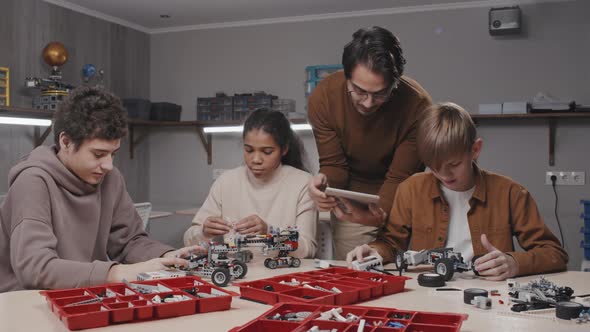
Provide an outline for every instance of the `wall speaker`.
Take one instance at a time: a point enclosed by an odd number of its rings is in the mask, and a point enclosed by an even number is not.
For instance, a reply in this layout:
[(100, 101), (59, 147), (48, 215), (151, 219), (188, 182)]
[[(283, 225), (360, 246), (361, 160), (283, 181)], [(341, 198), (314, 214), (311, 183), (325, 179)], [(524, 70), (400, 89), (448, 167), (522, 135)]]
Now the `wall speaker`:
[(521, 29), (521, 11), (519, 6), (512, 6), (510, 7), (492, 8), (489, 12), (489, 31), (490, 35), (501, 35), (516, 34), (520, 33)]

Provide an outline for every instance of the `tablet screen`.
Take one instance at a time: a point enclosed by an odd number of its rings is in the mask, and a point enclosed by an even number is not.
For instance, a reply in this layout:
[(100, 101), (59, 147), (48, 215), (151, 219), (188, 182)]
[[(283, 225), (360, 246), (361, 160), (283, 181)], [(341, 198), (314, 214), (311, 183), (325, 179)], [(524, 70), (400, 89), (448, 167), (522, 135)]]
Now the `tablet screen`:
[(377, 204), (379, 200), (379, 196), (370, 194), (362, 193), (351, 191), (333, 188), (327, 187), (325, 191), (326, 195), (331, 196), (340, 197), (352, 200), (357, 202), (366, 204), (373, 203)]

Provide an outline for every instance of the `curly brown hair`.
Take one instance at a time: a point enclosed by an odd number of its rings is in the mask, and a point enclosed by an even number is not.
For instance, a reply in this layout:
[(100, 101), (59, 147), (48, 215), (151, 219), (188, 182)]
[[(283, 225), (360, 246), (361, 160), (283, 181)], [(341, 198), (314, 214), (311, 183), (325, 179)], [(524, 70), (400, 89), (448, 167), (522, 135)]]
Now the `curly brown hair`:
[(59, 151), (59, 135), (63, 132), (71, 139), (77, 149), (84, 140), (98, 138), (108, 140), (112, 140), (119, 139), (126, 136), (128, 124), (127, 113), (122, 104), (120, 99), (111, 93), (103, 89), (94, 87), (80, 87), (71, 91), (69, 95), (54, 114), (53, 119), (54, 141)]

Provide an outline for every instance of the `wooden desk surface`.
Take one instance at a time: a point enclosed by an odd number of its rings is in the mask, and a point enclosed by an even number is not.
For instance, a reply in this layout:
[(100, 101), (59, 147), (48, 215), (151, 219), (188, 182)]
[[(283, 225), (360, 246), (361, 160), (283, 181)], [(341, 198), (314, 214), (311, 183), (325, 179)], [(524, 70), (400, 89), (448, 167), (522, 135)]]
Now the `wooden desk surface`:
[[(359, 303), (358, 305), (388, 307), (413, 310), (443, 312), (465, 313), (470, 316), (464, 323), (461, 331), (532, 331), (537, 332), (552, 331), (590, 331), (590, 322), (579, 326), (574, 323), (544, 318), (531, 318), (504, 314), (509, 311), (508, 305), (498, 305), (498, 297), (493, 297), (493, 310), (485, 311), (463, 303), (463, 293), (455, 291), (440, 292), (417, 285), (416, 278), (417, 274), (415, 270), (406, 274), (414, 279), (407, 280), (405, 292), (388, 296), (371, 301)], [(156, 331), (205, 331), (209, 332), (224, 331), (243, 324), (257, 317), (271, 307), (235, 297), (232, 302), (232, 310), (144, 322), (116, 325), (87, 331), (139, 331), (143, 332)], [(33, 331), (37, 332), (50, 331), (69, 331), (49, 309), (41, 295), (36, 291), (19, 291), (0, 294), (0, 331)], [(545, 276), (560, 286), (567, 285), (573, 288), (577, 294), (590, 294), (590, 273), (570, 271)], [(249, 272), (244, 280), (254, 280), (299, 271), (314, 270), (313, 260), (303, 260), (301, 269), (288, 268), (273, 270), (266, 269), (259, 260), (249, 264)], [(452, 281), (447, 283), (448, 287), (496, 289), (500, 290), (502, 299), (507, 300), (506, 282), (494, 282), (470, 278), (466, 275), (457, 274)], [(526, 277), (517, 279), (522, 283), (538, 277)], [(227, 289), (238, 291), (237, 287), (231, 286)]]

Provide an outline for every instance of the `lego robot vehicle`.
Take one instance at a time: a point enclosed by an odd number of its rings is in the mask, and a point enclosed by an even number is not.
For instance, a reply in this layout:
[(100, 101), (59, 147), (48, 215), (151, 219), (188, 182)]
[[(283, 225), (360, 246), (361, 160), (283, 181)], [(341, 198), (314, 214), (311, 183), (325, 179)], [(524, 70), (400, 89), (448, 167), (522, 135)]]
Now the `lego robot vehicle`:
[(437, 274), (444, 276), (446, 281), (451, 280), (455, 272), (462, 272), (473, 271), (477, 276), (477, 272), (474, 268), (474, 261), (481, 256), (476, 256), (469, 262), (465, 262), (461, 254), (453, 251), (453, 248), (439, 248), (430, 250), (426, 249), (419, 251), (415, 251), (411, 250), (398, 252), (395, 263), (400, 275), (406, 270), (409, 265), (414, 266), (421, 264), (428, 264), (433, 265)]

